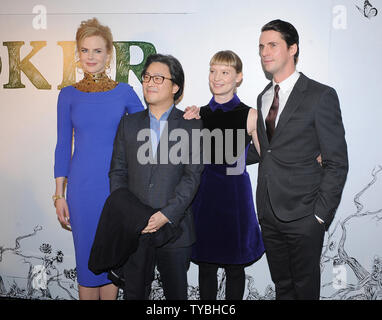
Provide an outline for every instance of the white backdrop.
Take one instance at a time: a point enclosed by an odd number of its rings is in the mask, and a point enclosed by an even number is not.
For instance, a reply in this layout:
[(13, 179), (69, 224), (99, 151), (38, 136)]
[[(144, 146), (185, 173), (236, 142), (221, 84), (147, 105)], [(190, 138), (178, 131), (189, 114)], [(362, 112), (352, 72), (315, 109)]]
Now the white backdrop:
[[(335, 219), (326, 236), (322, 260), (322, 299), (381, 299), (382, 264), (381, 233), (382, 204), (381, 200), (382, 180), (381, 122), (382, 110), (379, 98), (381, 90), (382, 10), (382, 1), (344, 0), (303, 1), (295, 0), (282, 1), (224, 0), (168, 0), (58, 1), (2, 0), (0, 6), (0, 272), (0, 295), (33, 298), (76, 299), (75, 264), (71, 233), (61, 228), (57, 220), (51, 198), (54, 191), (53, 167), (56, 138), (56, 102), (63, 76), (63, 50), (58, 41), (74, 41), (76, 29), (82, 20), (96, 17), (111, 28), (115, 41), (151, 42), (157, 52), (175, 55), (181, 62), (187, 75), (184, 98), (179, 107), (206, 104), (211, 97), (208, 87), (208, 64), (212, 55), (219, 50), (232, 49), (242, 58), (244, 65), (244, 80), (238, 92), (242, 101), (255, 108), (257, 95), (268, 82), (262, 71), (258, 54), (258, 41), (261, 27), (269, 21), (278, 18), (291, 22), (300, 33), (300, 59), (297, 68), (309, 77), (334, 87), (339, 95), (348, 145), (350, 169), (342, 200)], [(248, 279), (245, 299), (274, 299), (274, 293), (265, 256), (261, 260), (246, 269)], [(51, 89), (38, 89), (27, 73), (31, 63), (46, 80)], [(21, 68), (20, 79), (25, 88), (9, 88), (10, 79), (18, 73), (13, 67), (18, 57), (28, 65)], [(189, 273), (190, 299), (196, 299), (197, 267), (192, 264)], [(130, 65), (137, 65), (143, 60), (143, 51), (138, 47), (131, 47)], [(141, 85), (131, 71), (128, 80), (142, 99)], [(45, 45), (29, 59), (32, 48), (31, 41), (47, 41)], [(254, 192), (256, 188), (257, 164), (248, 168)], [(19, 51), (9, 53), (17, 41), (23, 41)], [(154, 298), (162, 298), (159, 290)], [(112, 78), (117, 73), (113, 67)]]

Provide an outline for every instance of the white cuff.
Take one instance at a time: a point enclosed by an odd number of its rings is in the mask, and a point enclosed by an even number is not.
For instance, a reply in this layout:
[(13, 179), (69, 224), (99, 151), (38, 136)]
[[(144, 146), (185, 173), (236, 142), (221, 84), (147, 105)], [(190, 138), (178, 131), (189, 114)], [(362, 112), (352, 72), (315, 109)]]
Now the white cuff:
[(324, 224), (325, 222), (320, 218), (316, 215), (315, 214), (316, 219), (321, 223)]

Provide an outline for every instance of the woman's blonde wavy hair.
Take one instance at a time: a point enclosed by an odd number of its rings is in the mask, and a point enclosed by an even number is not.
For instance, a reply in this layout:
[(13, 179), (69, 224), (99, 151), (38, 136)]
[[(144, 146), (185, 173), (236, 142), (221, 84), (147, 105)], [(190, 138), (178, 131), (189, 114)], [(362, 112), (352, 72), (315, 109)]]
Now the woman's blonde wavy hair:
[(84, 39), (88, 37), (95, 36), (101, 36), (105, 40), (106, 44), (107, 53), (111, 53), (113, 48), (113, 37), (110, 28), (107, 26), (101, 25), (97, 19), (98, 18), (93, 18), (85, 21), (82, 21), (76, 33), (76, 41), (77, 51), (79, 52), (81, 44)]

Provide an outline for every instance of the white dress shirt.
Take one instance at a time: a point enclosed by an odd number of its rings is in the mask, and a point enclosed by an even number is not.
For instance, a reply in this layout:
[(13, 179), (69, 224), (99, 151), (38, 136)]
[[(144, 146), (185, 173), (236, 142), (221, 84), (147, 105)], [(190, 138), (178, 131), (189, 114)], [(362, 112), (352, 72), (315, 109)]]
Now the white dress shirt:
[(279, 107), (277, 116), (275, 122), (275, 128), (276, 128), (280, 116), (285, 106), (290, 94), (293, 89), (295, 84), (300, 76), (300, 74), (297, 70), (286, 79), (279, 83), (277, 83), (273, 80), (273, 86), (267, 90), (262, 97), (262, 106), (261, 110), (265, 126), (265, 120), (271, 107), (274, 97), (274, 88), (276, 84), (278, 84), (280, 88), (279, 93)]

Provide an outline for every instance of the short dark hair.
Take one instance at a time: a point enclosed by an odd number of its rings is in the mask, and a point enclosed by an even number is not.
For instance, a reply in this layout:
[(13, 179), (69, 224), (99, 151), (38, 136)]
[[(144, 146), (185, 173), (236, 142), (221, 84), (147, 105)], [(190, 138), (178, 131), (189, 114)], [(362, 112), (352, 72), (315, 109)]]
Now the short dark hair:
[(294, 44), (297, 44), (297, 51), (295, 55), (294, 56), (294, 60), (295, 64), (297, 63), (299, 54), (299, 36), (297, 31), (293, 25), (291, 23), (278, 19), (269, 22), (262, 27), (261, 32), (273, 30), (279, 32), (284, 40), (286, 41), (288, 48)]
[(167, 65), (169, 69), (171, 76), (172, 82), (176, 84), (180, 89), (175, 93), (174, 98), (174, 102), (177, 102), (182, 95), (183, 94), (185, 78), (183, 69), (181, 64), (176, 58), (171, 55), (155, 54), (151, 54), (153, 55), (148, 56), (141, 74), (143, 76), (146, 72), (148, 68), (151, 64), (155, 62), (159, 62)]

